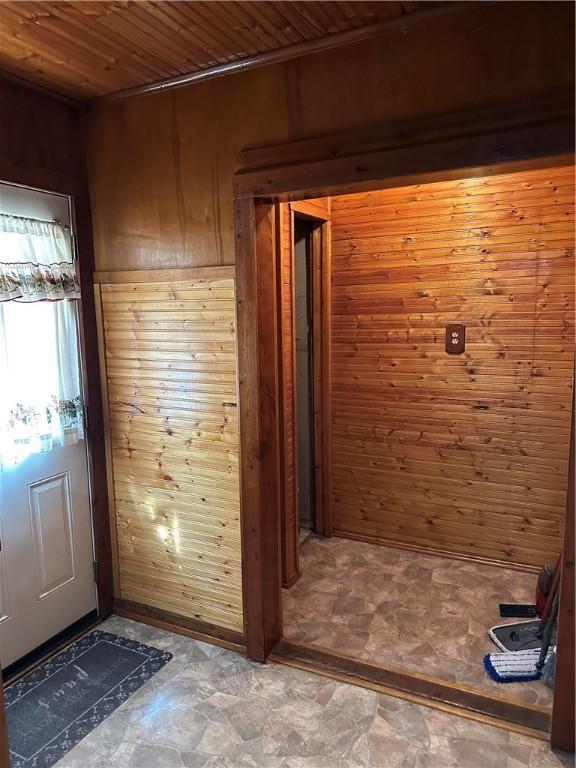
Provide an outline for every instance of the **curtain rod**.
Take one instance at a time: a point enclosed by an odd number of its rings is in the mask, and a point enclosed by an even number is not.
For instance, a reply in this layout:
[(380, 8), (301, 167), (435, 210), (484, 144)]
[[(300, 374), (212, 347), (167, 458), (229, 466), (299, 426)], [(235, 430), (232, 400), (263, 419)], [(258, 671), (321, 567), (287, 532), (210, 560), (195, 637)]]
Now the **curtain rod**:
[(29, 221), (37, 223), (48, 224), (55, 224), (65, 229), (70, 229), (69, 225), (63, 224), (59, 221), (57, 219), (47, 220), (31, 217), (24, 216), (3, 212), (0, 211), (0, 215), (18, 219), (25, 221)]

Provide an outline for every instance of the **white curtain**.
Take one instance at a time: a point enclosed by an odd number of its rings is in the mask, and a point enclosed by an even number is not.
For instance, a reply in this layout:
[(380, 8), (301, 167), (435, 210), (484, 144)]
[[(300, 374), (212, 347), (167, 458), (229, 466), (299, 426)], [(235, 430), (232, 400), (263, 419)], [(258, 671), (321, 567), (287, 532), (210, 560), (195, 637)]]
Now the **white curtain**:
[(17, 464), (33, 452), (51, 450), (55, 445), (73, 443), (83, 436), (83, 415), (78, 348), (77, 298), (80, 296), (69, 230), (56, 223), (43, 222), (0, 214), (0, 463), (4, 466)]

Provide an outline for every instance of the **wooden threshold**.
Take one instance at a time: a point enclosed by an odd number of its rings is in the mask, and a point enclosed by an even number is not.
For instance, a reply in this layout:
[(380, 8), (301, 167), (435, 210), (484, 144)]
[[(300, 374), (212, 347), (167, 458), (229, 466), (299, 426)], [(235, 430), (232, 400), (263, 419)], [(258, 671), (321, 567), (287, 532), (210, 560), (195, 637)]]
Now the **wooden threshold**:
[(490, 695), (464, 685), (458, 685), (417, 673), (362, 661), (315, 646), (282, 639), (275, 647), (269, 658), (274, 661), (292, 666), (437, 709), (547, 741), (551, 724), (551, 712), (543, 707), (523, 703), (508, 698)]
[(245, 655), (246, 649), (244, 636), (237, 632), (194, 619), (123, 599), (116, 599), (114, 605), (114, 613), (119, 616), (211, 644)]

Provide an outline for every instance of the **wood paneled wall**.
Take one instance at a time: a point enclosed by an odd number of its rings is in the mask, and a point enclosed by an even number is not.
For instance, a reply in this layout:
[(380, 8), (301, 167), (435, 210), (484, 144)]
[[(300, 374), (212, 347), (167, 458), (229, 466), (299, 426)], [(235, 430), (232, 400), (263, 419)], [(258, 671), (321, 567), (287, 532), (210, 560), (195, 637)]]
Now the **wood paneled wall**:
[[(565, 167), (484, 178), (475, 178), (346, 196), (332, 199), (332, 462), (334, 533), (534, 566), (558, 555), (565, 509), (573, 365), (574, 239), (574, 169)], [(445, 326), (451, 322), (466, 325), (466, 351), (460, 356), (445, 353)]]
[(217, 268), (187, 275), (185, 271), (125, 273), (101, 276), (97, 292), (101, 309), (101, 342), (107, 405), (110, 494), (115, 506), (114, 522), (117, 556), (116, 591), (120, 598), (238, 631), (243, 632), (241, 565), (236, 322), (233, 268)]
[(168, 92), (95, 107), (88, 117), (91, 196), (97, 270), (145, 269), (234, 263), (232, 179), (239, 152), (249, 146), (270, 144), (461, 111), (529, 100), (558, 89), (574, 87), (573, 4), (571, 3), (491, 3), (402, 32), (277, 65), (269, 66)]

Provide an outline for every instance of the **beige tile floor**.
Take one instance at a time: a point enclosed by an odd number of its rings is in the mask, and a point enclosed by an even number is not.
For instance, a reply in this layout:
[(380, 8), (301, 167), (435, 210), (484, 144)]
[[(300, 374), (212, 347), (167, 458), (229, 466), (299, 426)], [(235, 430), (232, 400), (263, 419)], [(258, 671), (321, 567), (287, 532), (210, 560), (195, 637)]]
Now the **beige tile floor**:
[(57, 764), (57, 768), (566, 768), (574, 764), (569, 756), (553, 753), (545, 742), (339, 682), (321, 676), (272, 663), (260, 665), (229, 651), (113, 616), (101, 628), (172, 652), (173, 659)]
[(301, 577), (291, 589), (283, 591), (284, 637), (321, 646), (359, 659), (408, 669), (449, 681), (458, 681), (472, 687), (532, 704), (551, 706), (552, 692), (542, 681), (501, 685), (491, 680), (483, 668), (483, 658), (486, 653), (498, 650), (487, 636), (488, 627), (507, 622), (499, 617), (499, 603), (533, 603), (536, 576), (520, 571), (359, 542), (337, 537), (326, 539), (311, 534), (302, 542), (300, 555)]

